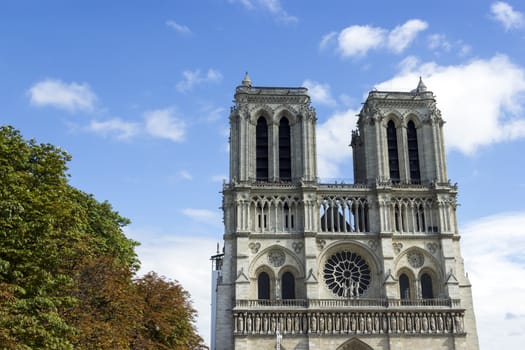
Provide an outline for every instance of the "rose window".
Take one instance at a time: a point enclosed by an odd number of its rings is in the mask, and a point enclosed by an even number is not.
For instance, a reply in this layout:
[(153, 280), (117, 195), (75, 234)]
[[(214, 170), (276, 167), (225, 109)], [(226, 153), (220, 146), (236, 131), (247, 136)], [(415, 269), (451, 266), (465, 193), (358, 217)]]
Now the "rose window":
[(341, 251), (328, 258), (325, 264), (323, 272), (325, 281), (329, 289), (336, 295), (343, 297), (356, 297), (362, 295), (368, 288), (371, 280), (369, 264), (359, 255), (355, 253), (347, 251)]

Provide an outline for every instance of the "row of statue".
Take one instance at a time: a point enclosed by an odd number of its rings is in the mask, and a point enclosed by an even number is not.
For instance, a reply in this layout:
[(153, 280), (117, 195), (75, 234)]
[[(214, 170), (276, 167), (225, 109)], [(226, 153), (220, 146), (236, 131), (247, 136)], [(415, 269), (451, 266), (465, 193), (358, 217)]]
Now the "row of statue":
[(297, 313), (289, 312), (285, 313), (271, 312), (239, 312), (234, 314), (234, 333), (240, 335), (274, 334), (278, 331), (282, 334), (345, 334), (349, 333), (362, 334), (393, 333), (449, 333), (460, 334), (464, 332), (463, 323), (463, 313), (459, 312), (351, 312), (344, 313), (336, 312), (321, 312)]

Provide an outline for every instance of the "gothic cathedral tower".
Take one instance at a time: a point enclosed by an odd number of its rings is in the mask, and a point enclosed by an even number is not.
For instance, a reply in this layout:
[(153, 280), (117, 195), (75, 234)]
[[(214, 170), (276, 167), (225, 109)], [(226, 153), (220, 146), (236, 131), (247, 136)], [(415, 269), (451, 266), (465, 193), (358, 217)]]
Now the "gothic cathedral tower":
[(451, 184), (447, 176), (442, 128), (444, 123), (432, 92), (428, 91), (422, 82), (411, 92), (370, 92), (358, 117), (357, 130), (352, 133), (355, 184), (318, 182), (316, 170), (316, 116), (306, 88), (253, 87), (247, 74), (241, 85), (236, 88), (234, 105), (230, 114), (230, 178), (223, 190), (224, 232), (224, 252), (215, 256), (213, 317), (212, 326), (212, 350), (287, 349), (349, 350), (380, 349), (450, 349), (477, 350), (478, 346), (470, 283), (464, 273), (455, 214), (457, 187)]

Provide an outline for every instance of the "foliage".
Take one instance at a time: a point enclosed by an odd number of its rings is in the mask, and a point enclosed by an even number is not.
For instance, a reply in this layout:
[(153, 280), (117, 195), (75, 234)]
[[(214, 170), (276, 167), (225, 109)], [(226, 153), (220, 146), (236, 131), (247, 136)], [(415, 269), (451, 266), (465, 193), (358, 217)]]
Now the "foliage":
[[(196, 349), (203, 340), (196, 334), (193, 324), (195, 313), (188, 301), (189, 297), (180, 286), (163, 280), (151, 274), (134, 282), (133, 277), (140, 264), (134, 250), (137, 243), (127, 238), (121, 229), (130, 222), (114, 211), (109, 203), (100, 201), (68, 184), (67, 166), (70, 156), (60, 148), (47, 144), (37, 144), (35, 140), (26, 141), (13, 127), (0, 127), (0, 343), (3, 349)], [(150, 320), (162, 326), (161, 335), (143, 331)], [(146, 298), (144, 293), (150, 289), (165, 295), (165, 299)], [(175, 296), (179, 307), (175, 308)], [(138, 339), (144, 344), (138, 347)]]
[(179, 350), (192, 349), (196, 350), (203, 349), (208, 349), (202, 343), (202, 338), (196, 334), (193, 324), (196, 314), (189, 301), (189, 295), (178, 283), (166, 280), (153, 272), (151, 272), (136, 281), (138, 293), (144, 306), (142, 317), (140, 324), (140, 331), (134, 345), (135, 349), (175, 349)]

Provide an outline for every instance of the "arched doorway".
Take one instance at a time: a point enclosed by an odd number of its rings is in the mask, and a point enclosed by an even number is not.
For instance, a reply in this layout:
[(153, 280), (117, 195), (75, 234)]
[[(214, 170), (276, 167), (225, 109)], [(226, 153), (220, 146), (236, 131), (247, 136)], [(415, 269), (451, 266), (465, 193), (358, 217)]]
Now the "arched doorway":
[(372, 350), (374, 349), (362, 341), (356, 338), (352, 338), (346, 342), (341, 345), (341, 346), (336, 349), (338, 350)]

